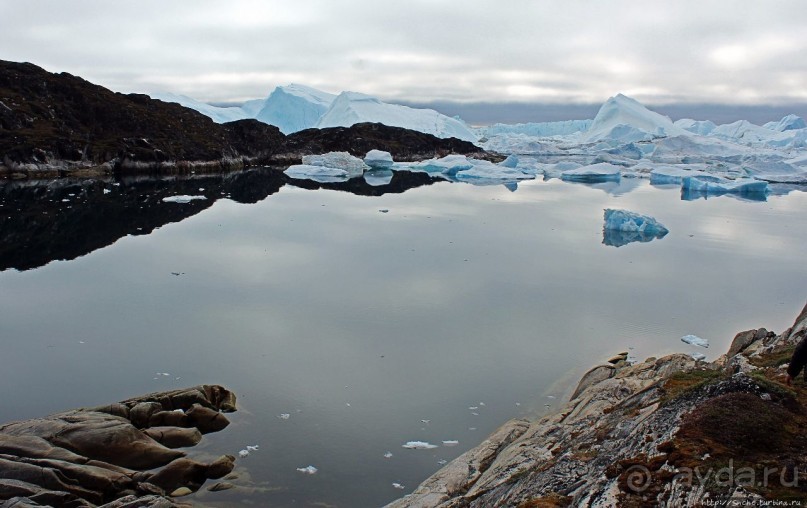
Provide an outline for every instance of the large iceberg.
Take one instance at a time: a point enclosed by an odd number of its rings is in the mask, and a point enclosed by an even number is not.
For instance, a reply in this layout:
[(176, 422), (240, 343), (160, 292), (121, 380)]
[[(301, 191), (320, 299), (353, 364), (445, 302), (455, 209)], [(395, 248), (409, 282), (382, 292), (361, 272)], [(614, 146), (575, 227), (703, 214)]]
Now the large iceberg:
[(763, 127), (776, 131), (781, 132), (792, 130), (804, 129), (807, 128), (807, 124), (804, 119), (794, 114), (791, 114), (784, 117), (779, 122), (769, 122), (763, 125)]
[(307, 179), (325, 183), (340, 182), (363, 175), (366, 170), (371, 169), (362, 160), (345, 152), (331, 152), (324, 154), (302, 156), (302, 164), (289, 166), (284, 172), (287, 176), (298, 179)]
[(682, 178), (682, 191), (683, 195), (697, 196), (699, 194), (708, 195), (712, 194), (717, 195), (729, 193), (743, 195), (758, 195), (764, 197), (768, 190), (768, 186), (767, 182), (750, 178), (744, 178), (733, 180), (723, 178), (711, 175), (707, 176), (699, 175), (697, 176), (687, 176)]
[(634, 242), (648, 242), (654, 239), (662, 238), (670, 231), (653, 217), (625, 210), (615, 209), (604, 209), (603, 244), (618, 247)]
[(400, 105), (386, 103), (374, 97), (356, 92), (342, 92), (333, 102), (330, 107), (319, 120), (316, 127), (320, 128), (337, 127), (341, 126), (348, 127), (357, 123), (368, 122), (375, 122), (390, 126), (405, 128), (434, 135), (441, 138), (447, 138), (454, 137), (466, 141), (477, 142), (477, 135), (462, 121), (442, 114), (430, 109), (418, 109)]
[(708, 120), (701, 121), (690, 119), (681, 119), (674, 122), (675, 125), (684, 129), (692, 133), (705, 136), (711, 133), (716, 128), (716, 124)]
[(315, 127), (317, 123), (330, 106), (336, 97), (336, 95), (298, 84), (292, 84), (285, 86), (277, 86), (264, 102), (261, 108), (254, 117), (258, 120), (278, 127), (285, 135), (309, 128)]
[(672, 136), (689, 135), (690, 133), (682, 128), (675, 125), (670, 118), (651, 111), (634, 99), (618, 94), (617, 96), (609, 98), (601, 107), (591, 124), (588, 130), (582, 133), (580, 140), (584, 142), (593, 142), (606, 140), (624, 142), (648, 141), (656, 138)]

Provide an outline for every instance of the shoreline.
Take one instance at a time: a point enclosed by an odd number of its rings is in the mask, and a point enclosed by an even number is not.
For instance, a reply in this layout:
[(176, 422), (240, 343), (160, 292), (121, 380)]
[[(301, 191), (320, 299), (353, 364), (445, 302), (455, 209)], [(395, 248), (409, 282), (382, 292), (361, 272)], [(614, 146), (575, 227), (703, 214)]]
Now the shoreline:
[[(714, 466), (712, 458), (727, 446), (718, 435), (699, 436), (692, 429), (692, 421), (708, 408), (743, 398), (737, 420), (753, 429), (743, 434), (748, 441), (762, 432), (753, 426), (755, 415), (742, 404), (763, 404), (761, 410), (807, 405), (807, 390), (799, 386), (794, 391), (780, 382), (795, 344), (807, 335), (807, 304), (790, 328), (778, 335), (763, 328), (737, 333), (727, 353), (710, 362), (696, 360), (686, 354), (674, 354), (629, 364), (626, 351), (586, 371), (568, 402), (548, 415), (507, 421), (479, 445), (455, 459), (420, 484), (412, 493), (389, 504), (385, 508), (444, 508), (502, 506), (534, 507), (597, 506), (690, 506), (719, 500), (753, 506), (778, 499), (790, 499), (794, 492), (773, 488), (765, 490), (742, 485), (687, 484), (676, 477), (682, 471)], [(759, 464), (762, 451), (745, 454), (738, 451), (748, 444), (741, 441), (733, 444), (732, 464), (757, 460)], [(691, 457), (692, 441), (711, 452)], [(788, 460), (798, 458), (796, 450)], [(742, 417), (747, 412), (750, 423)]]

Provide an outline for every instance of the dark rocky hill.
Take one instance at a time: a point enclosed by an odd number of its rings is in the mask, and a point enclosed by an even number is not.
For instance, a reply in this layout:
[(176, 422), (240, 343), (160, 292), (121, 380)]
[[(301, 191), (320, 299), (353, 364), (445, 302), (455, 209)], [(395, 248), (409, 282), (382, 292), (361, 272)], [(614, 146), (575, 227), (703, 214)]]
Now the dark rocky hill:
[(312, 129), (286, 137), (275, 127), (253, 120), (217, 124), (202, 114), (174, 103), (166, 103), (144, 95), (116, 93), (67, 73), (51, 73), (32, 64), (0, 61), (0, 174), (18, 177), (90, 176), (115, 172), (144, 172), (177, 173), (198, 170), (236, 169), (248, 165), (276, 162), (288, 164), (298, 162), (303, 154), (343, 151), (359, 156), (374, 148), (390, 151), (398, 160), (414, 160), (452, 153), (486, 155), (482, 150), (470, 143), (377, 124), (359, 124), (348, 128)]

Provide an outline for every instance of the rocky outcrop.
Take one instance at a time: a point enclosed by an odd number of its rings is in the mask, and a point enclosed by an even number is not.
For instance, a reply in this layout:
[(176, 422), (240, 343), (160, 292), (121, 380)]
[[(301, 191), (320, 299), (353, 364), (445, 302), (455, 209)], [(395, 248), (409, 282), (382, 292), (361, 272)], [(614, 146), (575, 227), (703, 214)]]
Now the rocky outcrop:
[[(420, 485), (412, 494), (392, 503), (387, 507), (447, 507), (652, 506), (724, 506), (729, 502), (751, 507), (779, 499), (807, 500), (807, 471), (797, 469), (807, 458), (807, 443), (801, 431), (807, 419), (807, 386), (783, 386), (784, 370), (796, 343), (807, 335), (807, 305), (792, 328), (778, 335), (760, 329), (738, 334), (729, 354), (709, 364), (678, 354), (630, 365), (623, 354), (587, 372), (569, 401), (561, 410), (536, 421), (514, 420), (506, 424), (480, 445), (457, 458)], [(775, 481), (756, 482), (774, 470)], [(732, 481), (721, 481), (719, 474), (731, 475)]]
[(36, 419), (10, 423), (0, 426), (0, 507), (58, 506), (82, 508), (101, 506), (108, 508), (141, 507), (173, 507), (178, 505), (167, 496), (193, 492), (199, 489), (207, 479), (217, 479), (228, 475), (234, 467), (234, 457), (226, 455), (207, 463), (186, 458), (186, 452), (177, 449), (196, 445), (205, 433), (221, 430), (229, 423), (223, 413), (236, 411), (235, 395), (218, 385), (203, 385), (192, 388), (150, 394), (106, 406), (76, 410)]
[(195, 171), (215, 172), (239, 169), (252, 165), (297, 164), (303, 155), (331, 151), (345, 151), (362, 156), (371, 149), (377, 148), (391, 152), (398, 160), (419, 160), (454, 153), (488, 156), (484, 151), (470, 143), (451, 138), (443, 139), (427, 134), (378, 124), (358, 124), (348, 128), (311, 129), (286, 137), (276, 127), (251, 119), (216, 125), (209, 117), (175, 103), (167, 103), (139, 94), (119, 94), (66, 73), (50, 73), (32, 64), (0, 61), (0, 177), (27, 178), (50, 178), (68, 176), (144, 173), (174, 174)]

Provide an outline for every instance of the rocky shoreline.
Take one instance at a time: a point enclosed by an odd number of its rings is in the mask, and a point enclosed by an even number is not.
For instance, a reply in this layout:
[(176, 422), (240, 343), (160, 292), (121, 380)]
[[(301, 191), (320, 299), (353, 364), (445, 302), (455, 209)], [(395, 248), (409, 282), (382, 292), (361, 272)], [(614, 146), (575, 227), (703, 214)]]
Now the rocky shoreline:
[(709, 363), (678, 354), (631, 364), (624, 352), (589, 370), (581, 379), (569, 402), (555, 413), (536, 420), (517, 419), (504, 424), (479, 446), (466, 452), (422, 483), (412, 494), (389, 504), (388, 508), (446, 508), (503, 506), (524, 508), (539, 507), (763, 506), (775, 501), (803, 504), (807, 499), (807, 433), (803, 431), (807, 409), (807, 387), (800, 378), (792, 388), (784, 384), (785, 369), (796, 344), (807, 335), (807, 305), (791, 327), (778, 335), (763, 328), (736, 334), (728, 353)]
[(223, 387), (215, 385), (202, 385), (197, 387), (150, 394), (106, 406), (74, 410), (41, 418), (0, 425), (0, 508), (50, 506), (73, 508), (167, 508), (183, 506), (172, 499), (195, 492), (209, 479), (223, 478), (232, 472), (235, 458), (226, 454), (207, 463), (187, 458), (185, 452), (177, 449), (196, 446), (204, 434), (224, 429), (229, 423), (224, 413), (236, 411), (236, 396)]

